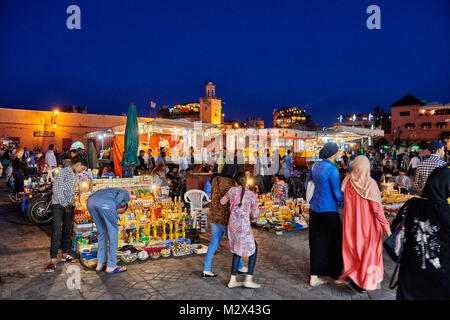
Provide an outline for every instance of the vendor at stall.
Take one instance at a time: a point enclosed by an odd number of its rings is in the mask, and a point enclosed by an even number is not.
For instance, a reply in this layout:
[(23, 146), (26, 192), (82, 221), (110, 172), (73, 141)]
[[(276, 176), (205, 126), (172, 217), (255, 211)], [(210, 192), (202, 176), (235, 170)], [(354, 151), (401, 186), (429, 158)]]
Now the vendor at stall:
[(395, 177), (394, 183), (395, 181), (395, 187), (399, 188), (400, 189), (406, 189), (407, 192), (411, 187), (411, 182), (409, 177), (405, 175), (405, 170), (404, 168), (400, 168), (399, 171), (399, 175)]
[(117, 267), (117, 260), (118, 236), (119, 230), (118, 226), (119, 214), (125, 213), (131, 199), (128, 191), (122, 189), (112, 188), (107, 189), (102, 189), (97, 191), (90, 196), (87, 201), (87, 207), (96, 225), (98, 232), (98, 247), (96, 272), (99, 273), (104, 270), (109, 274), (118, 273), (126, 271), (126, 267)]

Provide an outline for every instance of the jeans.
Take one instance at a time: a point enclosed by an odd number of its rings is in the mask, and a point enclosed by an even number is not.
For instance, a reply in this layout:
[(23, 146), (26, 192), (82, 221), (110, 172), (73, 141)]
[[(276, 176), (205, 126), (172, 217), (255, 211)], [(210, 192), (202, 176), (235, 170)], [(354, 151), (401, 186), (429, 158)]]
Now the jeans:
[(50, 255), (51, 259), (57, 259), (58, 250), (60, 247), (63, 254), (66, 254), (68, 249), (71, 247), (71, 234), (73, 215), (74, 211), (74, 207), (70, 206), (69, 212), (65, 212), (65, 208), (58, 204), (53, 204), (53, 227), (52, 231), (51, 242)]
[[(253, 275), (255, 267), (258, 248), (258, 247), (255, 241), (255, 252), (249, 257), (248, 266), (248, 270), (247, 274), (249, 275)], [(235, 254), (233, 254), (232, 267), (231, 274), (235, 276), (236, 275), (237, 275), (239, 261), (243, 260), (241, 258), (241, 257)]]
[(24, 175), (22, 174), (13, 174), (14, 182), (14, 187), (12, 195), (14, 196), (19, 194), (19, 193), (24, 191)]
[[(228, 238), (227, 227), (228, 226), (218, 225), (211, 222), (211, 239), (205, 259), (204, 267), (203, 271), (211, 271), (211, 266), (214, 254), (220, 243), (224, 233)], [(239, 259), (238, 264), (238, 268), (240, 269), (244, 267), (244, 263), (243, 263), (242, 259)]]
[(118, 223), (118, 215), (116, 206), (113, 201), (106, 201), (99, 197), (91, 196), (87, 202), (87, 207), (96, 225), (98, 234), (98, 245), (97, 258), (98, 264), (102, 264), (106, 263), (108, 268), (114, 268), (117, 264), (118, 232), (119, 232)]

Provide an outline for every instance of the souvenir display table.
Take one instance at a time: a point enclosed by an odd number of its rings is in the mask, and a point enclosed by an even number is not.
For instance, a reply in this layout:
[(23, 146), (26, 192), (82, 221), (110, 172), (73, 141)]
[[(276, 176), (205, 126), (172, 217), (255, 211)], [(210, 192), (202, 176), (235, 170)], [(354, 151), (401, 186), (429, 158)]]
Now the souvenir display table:
[(129, 190), (131, 198), (127, 212), (123, 214), (118, 222), (119, 228), (118, 255), (117, 260), (126, 263), (130, 263), (138, 260), (157, 259), (161, 257), (181, 257), (191, 255), (196, 252), (202, 252), (200, 246), (193, 245), (186, 235), (190, 234), (193, 218), (188, 212), (180, 198), (171, 199), (167, 196), (168, 192), (167, 188), (153, 186), (150, 175), (131, 178), (90, 180), (80, 182), (74, 215), (73, 234), (73, 250), (81, 255), (81, 264), (91, 268), (96, 265), (97, 233), (95, 225), (86, 207), (86, 202), (89, 196), (97, 190), (108, 188), (119, 188)]
[(280, 204), (279, 200), (270, 193), (266, 194), (258, 195), (259, 218), (255, 224), (255, 226), (264, 230), (274, 232), (279, 235), (286, 231), (293, 231), (308, 228), (309, 220), (309, 205), (301, 198), (290, 198), (285, 201), (285, 205)]
[(393, 189), (389, 188), (381, 192), (382, 200), (382, 205), (389, 222), (395, 217), (399, 210), (404, 204), (404, 203), (415, 196), (409, 194), (405, 194)]

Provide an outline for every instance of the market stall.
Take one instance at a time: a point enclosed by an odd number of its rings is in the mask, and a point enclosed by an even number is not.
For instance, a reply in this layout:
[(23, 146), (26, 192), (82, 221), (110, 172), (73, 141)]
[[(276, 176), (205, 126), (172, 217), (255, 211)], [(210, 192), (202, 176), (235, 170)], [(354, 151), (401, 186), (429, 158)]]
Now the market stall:
[(306, 145), (305, 150), (307, 150), (306, 159), (309, 162), (315, 162), (320, 160), (319, 156), (319, 152), (325, 143), (330, 142), (334, 142), (338, 144), (339, 148), (339, 154), (342, 155), (344, 151), (349, 153), (353, 150), (358, 150), (357, 154), (361, 154), (360, 149), (373, 145), (373, 139), (384, 136), (384, 130), (351, 127), (345, 126), (336, 126), (317, 133), (317, 138), (313, 140), (309, 140), (305, 141)]
[[(220, 135), (222, 131), (216, 124), (193, 122), (186, 120), (176, 120), (157, 118), (147, 122), (142, 122), (138, 123), (139, 131), (139, 150), (145, 150), (152, 149), (152, 156), (158, 157), (160, 148), (165, 146), (166, 150), (166, 161), (178, 164), (180, 155), (184, 152), (189, 153), (190, 147), (194, 147), (194, 157), (196, 162), (201, 163), (205, 158), (207, 153), (205, 148), (214, 140), (210, 138)], [(89, 139), (97, 139), (102, 141), (107, 137), (112, 137), (112, 146), (109, 146), (113, 152), (114, 169), (116, 176), (122, 176), (122, 169), (119, 162), (123, 159), (124, 144), (125, 124), (112, 127), (104, 131), (98, 131), (87, 133), (84, 138)]]
[(290, 198), (286, 200), (284, 205), (281, 204), (278, 198), (271, 193), (258, 195), (259, 218), (255, 224), (255, 226), (264, 230), (280, 235), (287, 231), (293, 231), (308, 228), (309, 220), (309, 205), (301, 198)]
[(192, 244), (190, 238), (193, 232), (192, 225), (195, 218), (187, 209), (181, 199), (177, 198), (173, 200), (167, 196), (169, 192), (168, 188), (163, 187), (159, 188), (153, 184), (151, 176), (141, 176), (132, 178), (102, 179), (83, 179), (78, 186), (77, 201), (73, 221), (73, 250), (80, 254), (82, 264), (88, 267), (96, 266), (97, 238), (97, 233), (95, 224), (86, 207), (86, 202), (90, 194), (100, 189), (109, 188), (117, 188), (124, 189), (130, 192), (131, 200), (127, 211), (119, 222), (118, 262), (130, 263), (138, 260), (156, 259), (163, 257), (181, 257), (204, 252), (204, 246)]
[(381, 184), (382, 192), (381, 190), (382, 200), (382, 205), (386, 215), (389, 222), (396, 216), (399, 210), (404, 204), (405, 202), (414, 197), (414, 195), (402, 193), (398, 190), (394, 189), (394, 182), (383, 182)]

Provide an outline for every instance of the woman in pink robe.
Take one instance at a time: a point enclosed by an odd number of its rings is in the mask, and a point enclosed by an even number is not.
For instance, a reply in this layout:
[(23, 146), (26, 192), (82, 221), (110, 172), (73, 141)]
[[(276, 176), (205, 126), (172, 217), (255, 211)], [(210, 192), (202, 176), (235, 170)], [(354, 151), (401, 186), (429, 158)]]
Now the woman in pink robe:
[(382, 236), (383, 230), (389, 237), (390, 233), (390, 226), (384, 215), (384, 211), (381, 204), (381, 195), (377, 184), (370, 176), (370, 163), (366, 156), (357, 156), (353, 162), (351, 168), (351, 173), (347, 174), (342, 184), (342, 190), (344, 194), (343, 237), (342, 249), (344, 268), (344, 272), (335, 283), (338, 285), (348, 284), (350, 279), (359, 287), (364, 290), (376, 290), (378, 285), (383, 279), (383, 249)]

